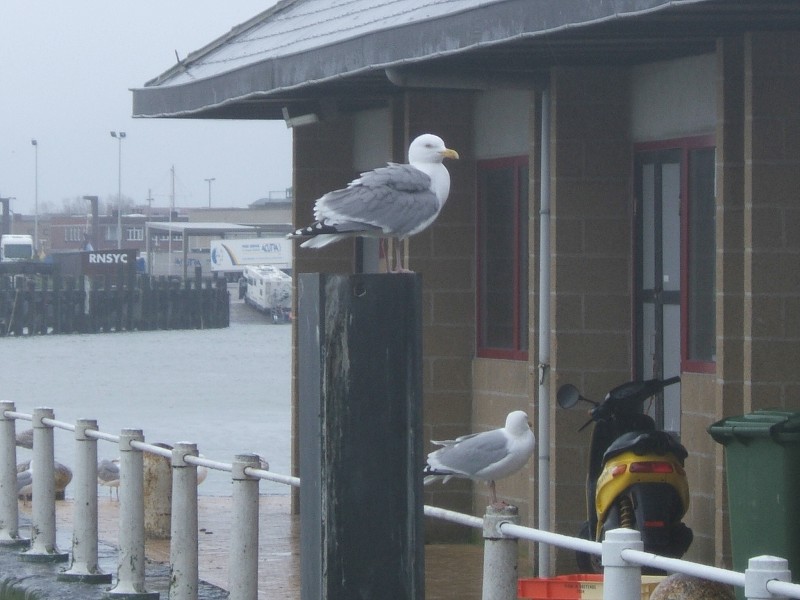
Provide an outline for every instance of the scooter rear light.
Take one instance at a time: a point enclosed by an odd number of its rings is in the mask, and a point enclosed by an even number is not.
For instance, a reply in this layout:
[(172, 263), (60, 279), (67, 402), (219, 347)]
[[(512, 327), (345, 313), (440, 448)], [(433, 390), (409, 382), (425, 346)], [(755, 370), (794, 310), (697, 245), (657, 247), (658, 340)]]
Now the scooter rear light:
[(665, 462), (650, 461), (652, 462), (634, 462), (630, 464), (630, 473), (648, 473), (665, 474), (674, 472), (672, 464)]
[(645, 521), (644, 525), (646, 527), (661, 528), (665, 527), (665, 522), (663, 521)]
[(612, 468), (611, 473), (612, 477), (616, 477), (622, 475), (626, 472), (627, 468), (627, 465), (623, 464), (619, 464), (617, 465), (616, 465)]

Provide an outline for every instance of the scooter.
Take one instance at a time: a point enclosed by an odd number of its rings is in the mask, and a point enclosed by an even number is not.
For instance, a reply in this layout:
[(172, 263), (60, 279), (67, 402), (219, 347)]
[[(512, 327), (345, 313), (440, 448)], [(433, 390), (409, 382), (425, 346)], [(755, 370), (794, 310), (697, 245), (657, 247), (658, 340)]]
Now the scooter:
[[(563, 408), (572, 408), (580, 401), (591, 403), (590, 418), (578, 431), (594, 423), (591, 439), (587, 480), (587, 507), (588, 519), (582, 526), (579, 537), (602, 542), (605, 532), (617, 528), (628, 528), (640, 531), (645, 551), (676, 558), (683, 556), (693, 540), (692, 530), (681, 521), (689, 507), (689, 490), (684, 465), (688, 453), (676, 438), (666, 432), (656, 430), (654, 419), (643, 412), (644, 402), (668, 386), (678, 382), (678, 376), (663, 380), (631, 381), (612, 389), (600, 403), (584, 398), (573, 384), (563, 385), (557, 392), (557, 403)], [(598, 556), (577, 552), (578, 569), (587, 573), (601, 573), (602, 569)]]

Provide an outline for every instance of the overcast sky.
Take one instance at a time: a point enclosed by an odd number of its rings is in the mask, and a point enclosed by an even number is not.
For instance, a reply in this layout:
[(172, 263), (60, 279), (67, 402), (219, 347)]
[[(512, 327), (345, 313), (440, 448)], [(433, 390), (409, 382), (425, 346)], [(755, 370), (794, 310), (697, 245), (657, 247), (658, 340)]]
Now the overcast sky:
[[(117, 197), (119, 142), (109, 135), (112, 130), (127, 133), (122, 145), (122, 195), (142, 205), (151, 191), (154, 206), (170, 206), (171, 166), (175, 167), (176, 206), (207, 206), (210, 177), (212, 206), (244, 206), (272, 192), (286, 190), (291, 184), (291, 134), (282, 121), (234, 121), (132, 119), (132, 89), (141, 86), (176, 63), (175, 52), (182, 58), (274, 4), (274, 0), (137, 0), (131, 3), (100, 0), (57, 2), (38, 0), (1, 0), (0, 5), (0, 197), (13, 197), (11, 211), (33, 214), (36, 180), (40, 205), (61, 209), (64, 199), (97, 194), (103, 201)], [(38, 179), (36, 175), (36, 151), (30, 140), (38, 141)]]

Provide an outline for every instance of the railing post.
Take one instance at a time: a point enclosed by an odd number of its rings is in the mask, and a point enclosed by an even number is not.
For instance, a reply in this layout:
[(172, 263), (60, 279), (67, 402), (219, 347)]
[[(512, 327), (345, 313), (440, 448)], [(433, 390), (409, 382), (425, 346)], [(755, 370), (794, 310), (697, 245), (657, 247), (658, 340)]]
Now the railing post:
[(621, 528), (608, 531), (602, 544), (602, 562), (604, 569), (604, 585), (603, 596), (604, 600), (637, 600), (641, 598), (641, 569), (639, 565), (629, 563), (622, 558), (622, 551), (628, 549), (643, 550), (640, 532), (630, 529)]
[(518, 525), (520, 521), (517, 507), (508, 505), (503, 507), (488, 506), (484, 519), (483, 533), (484, 541), (484, 554), (482, 600), (515, 600), (517, 596), (517, 572), (518, 541), (516, 537), (505, 535), (500, 531), (498, 526), (502, 523), (509, 523)]
[(144, 442), (143, 430), (133, 429), (122, 429), (119, 439), (120, 463), (119, 508), (119, 544), (117, 582), (115, 586), (106, 592), (106, 597), (142, 598), (158, 600), (159, 592), (146, 592), (145, 587), (145, 553), (143, 483), (143, 458), (142, 451), (134, 447), (134, 442)]
[(64, 581), (95, 583), (107, 583), (112, 581), (111, 573), (103, 573), (98, 564), (98, 509), (97, 486), (97, 439), (86, 436), (86, 430), (98, 430), (97, 420), (88, 419), (77, 419), (75, 427), (75, 453), (76, 469), (74, 491), (75, 497), (73, 519), (72, 561), (69, 569), (58, 574), (57, 580)]
[(750, 558), (745, 573), (745, 583), (744, 592), (747, 600), (759, 600), (763, 599), (780, 600), (786, 597), (772, 594), (767, 589), (767, 582), (773, 580), (791, 582), (791, 576), (787, 560), (779, 557), (764, 555)]
[(6, 411), (15, 412), (15, 403), (8, 401), (0, 401), (0, 546), (6, 546), (27, 545), (30, 541), (19, 536), (19, 522), (16, 461), (15, 425), (15, 419), (4, 416)]
[(188, 442), (177, 442), (172, 451), (172, 486), (171, 535), (170, 552), (171, 574), (169, 590), (169, 600), (196, 600), (198, 595), (199, 568), (198, 563), (198, 514), (197, 491), (197, 466), (188, 464), (185, 460), (187, 455), (198, 456), (197, 444)]
[(54, 440), (52, 427), (44, 423), (44, 419), (53, 419), (54, 414), (51, 408), (36, 408), (33, 412), (32, 420), (33, 432), (33, 457), (30, 464), (32, 475), (32, 504), (31, 545), (30, 549), (20, 554), (20, 559), (27, 562), (62, 562), (69, 558), (67, 553), (60, 552), (56, 545)]
[(258, 555), (259, 533), (258, 521), (259, 511), (259, 486), (260, 480), (245, 473), (245, 467), (260, 468), (259, 457), (253, 453), (236, 455), (232, 471), (233, 486), (232, 495), (232, 513), (231, 546), (229, 556), (229, 600), (257, 600), (258, 592)]

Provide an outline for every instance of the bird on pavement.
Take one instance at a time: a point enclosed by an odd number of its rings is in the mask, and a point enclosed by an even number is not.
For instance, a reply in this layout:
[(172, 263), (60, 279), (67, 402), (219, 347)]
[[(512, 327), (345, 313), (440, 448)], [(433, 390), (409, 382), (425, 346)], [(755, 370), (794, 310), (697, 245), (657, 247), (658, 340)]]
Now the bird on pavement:
[(26, 499), (32, 495), (32, 461), (22, 470), (17, 472), (17, 495)]
[(34, 429), (31, 428), (18, 432), (15, 437), (15, 442), (16, 446), (28, 449), (33, 449), (33, 430)]
[(440, 480), (444, 483), (455, 476), (489, 483), (493, 505), (499, 505), (495, 484), (496, 480), (507, 477), (522, 469), (533, 453), (535, 445), (535, 438), (525, 411), (514, 411), (508, 414), (504, 427), (488, 431), (461, 436), (453, 440), (437, 441), (431, 442), (443, 447), (428, 454), (424, 485)]
[[(314, 223), (299, 229), (287, 237), (308, 237), (300, 246), (306, 248), (319, 248), (340, 240), (355, 237), (368, 237), (405, 239), (426, 229), (437, 218), (449, 195), (450, 175), (443, 163), (444, 158), (459, 159), (458, 153), (446, 147), (442, 139), (434, 134), (423, 134), (411, 141), (408, 152), (408, 164), (390, 163), (386, 166), (362, 174), (345, 188), (329, 192), (316, 200), (314, 208)], [(390, 267), (388, 253), (386, 259), (387, 272), (410, 272), (402, 263), (398, 242), (396, 246), (397, 255), (394, 268)]]
[(119, 459), (103, 459), (98, 462), (97, 471), (97, 479), (99, 484), (108, 487), (109, 491), (109, 496), (112, 497), (113, 491), (116, 488), (117, 500), (119, 500), (119, 490), (120, 478)]

